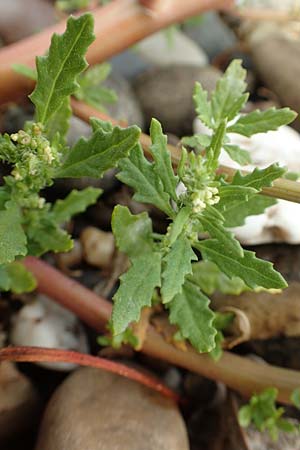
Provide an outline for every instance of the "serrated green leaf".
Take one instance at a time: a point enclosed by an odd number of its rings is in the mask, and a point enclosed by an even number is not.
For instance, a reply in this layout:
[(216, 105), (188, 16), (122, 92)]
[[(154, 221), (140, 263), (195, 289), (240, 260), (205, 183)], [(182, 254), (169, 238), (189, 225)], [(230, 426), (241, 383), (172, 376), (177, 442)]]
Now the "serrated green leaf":
[(137, 145), (131, 152), (128, 158), (121, 160), (119, 164), (120, 171), (116, 177), (125, 184), (129, 185), (135, 190), (134, 199), (142, 203), (148, 203), (152, 204), (164, 212), (171, 217), (174, 217), (174, 212), (171, 207), (169, 194), (164, 191), (164, 187), (160, 178), (154, 170), (154, 164), (149, 162), (145, 157), (140, 145)]
[(73, 241), (69, 235), (66, 231), (60, 228), (54, 223), (49, 220), (44, 220), (34, 226), (32, 225), (28, 231), (28, 244), (29, 254), (36, 256), (39, 256), (49, 251), (52, 251), (56, 253), (61, 252), (66, 252), (72, 249), (73, 245)]
[(168, 227), (164, 242), (166, 246), (170, 246), (174, 244), (177, 239), (184, 229), (190, 218), (192, 211), (191, 207), (184, 207), (179, 210), (179, 211), (174, 219), (170, 224)]
[(106, 132), (99, 128), (93, 134), (90, 139), (81, 138), (68, 153), (65, 160), (60, 168), (55, 173), (55, 178), (66, 178), (71, 177), (76, 178), (84, 176), (95, 178), (100, 178), (106, 170), (115, 167), (119, 160), (125, 157), (133, 147), (137, 144), (141, 130), (135, 126), (124, 129), (118, 127), (114, 127), (112, 132)]
[(150, 129), (150, 134), (152, 143), (150, 147), (150, 151), (153, 157), (154, 161), (154, 170), (157, 175), (161, 180), (163, 184), (164, 190), (176, 203), (177, 199), (176, 189), (178, 182), (178, 177), (174, 173), (171, 161), (171, 156), (167, 146), (167, 136), (163, 134), (162, 128), (160, 123), (156, 120), (152, 118)]
[(47, 56), (37, 57), (36, 61), (38, 76), (36, 87), (30, 97), (36, 108), (37, 121), (46, 125), (52, 116), (61, 106), (65, 99), (75, 92), (78, 86), (76, 79), (79, 74), (86, 68), (87, 64), (85, 56), (88, 46), (94, 41), (93, 26), (93, 16), (90, 14), (85, 14), (76, 19), (72, 17), (68, 18), (66, 31), (61, 35), (54, 34), (51, 41), (51, 45)]
[(87, 207), (95, 203), (102, 192), (102, 190), (97, 188), (92, 187), (88, 187), (84, 189), (79, 191), (74, 189), (64, 200), (58, 199), (54, 204), (50, 214), (55, 223), (62, 224), (70, 220), (73, 216), (77, 214), (85, 211)]
[(243, 292), (249, 290), (241, 278), (237, 277), (228, 278), (217, 265), (210, 261), (202, 261), (193, 264), (193, 275), (188, 279), (197, 285), (205, 294), (210, 295), (217, 291), (226, 294), (238, 295)]
[(117, 205), (114, 209), (112, 216), (112, 230), (119, 250), (127, 254), (131, 259), (141, 254), (146, 254), (153, 250), (152, 226), (152, 222), (147, 213), (146, 212), (136, 215), (132, 215), (127, 207), (119, 205)]
[(277, 164), (273, 164), (264, 169), (255, 168), (251, 173), (244, 175), (239, 171), (236, 172), (231, 183), (231, 185), (245, 186), (253, 188), (260, 191), (263, 187), (267, 187), (272, 186), (273, 181), (284, 175), (286, 171), (285, 167), (281, 167)]
[(259, 192), (254, 187), (235, 184), (226, 184), (228, 185), (223, 185), (219, 187), (219, 192), (220, 200), (216, 207), (220, 211), (226, 211), (228, 205), (232, 204), (233, 202), (242, 201), (246, 201), (252, 196)]
[(193, 251), (189, 240), (182, 234), (175, 242), (168, 253), (163, 260), (162, 285), (161, 292), (163, 303), (169, 303), (176, 295), (182, 291), (182, 287), (184, 283), (186, 275), (192, 273), (192, 261), (197, 260), (197, 257)]
[(284, 108), (280, 109), (270, 108), (270, 109), (263, 111), (256, 110), (248, 114), (242, 116), (232, 125), (227, 129), (227, 132), (232, 132), (240, 134), (249, 137), (257, 133), (261, 133), (273, 130), (277, 130), (280, 126), (289, 124), (291, 122), (296, 118), (297, 114), (293, 111), (288, 108)]
[(230, 144), (224, 144), (223, 147), (226, 152), (227, 152), (231, 159), (241, 165), (246, 165), (251, 163), (251, 158), (250, 153), (246, 150), (240, 148), (239, 146)]
[(93, 132), (100, 130), (104, 132), (112, 132), (114, 127), (113, 126), (111, 122), (102, 120), (94, 117), (90, 117), (90, 122)]
[(25, 256), (27, 253), (27, 246), (26, 248), (27, 239), (21, 224), (22, 219), (21, 212), (18, 206), (12, 201), (6, 203), (5, 207), (6, 209), (0, 211), (0, 265), (12, 262), (19, 256)]
[(210, 237), (217, 239), (220, 244), (225, 248), (227, 253), (233, 257), (236, 255), (238, 257), (243, 257), (243, 250), (240, 244), (234, 237), (233, 233), (227, 230), (223, 225), (224, 219), (220, 213), (214, 208), (208, 206), (201, 215), (199, 219), (205, 231), (209, 233)]
[(50, 141), (52, 141), (58, 135), (58, 140), (61, 145), (64, 146), (66, 145), (66, 138), (69, 128), (70, 120), (72, 116), (72, 111), (70, 103), (70, 98), (66, 97), (60, 106), (50, 118), (45, 129), (45, 133)]
[(140, 317), (141, 309), (146, 306), (151, 306), (152, 298), (155, 288), (161, 285), (161, 253), (148, 252), (146, 255), (141, 255), (133, 259), (131, 268), (120, 278), (121, 282), (120, 286), (117, 292), (113, 297), (114, 305), (112, 316), (112, 324), (114, 334), (122, 333), (128, 326), (132, 322), (138, 321)]
[(188, 136), (181, 139), (181, 143), (186, 146), (199, 150), (201, 150), (205, 148), (210, 146), (211, 142), (211, 136), (210, 136), (203, 134), (197, 134), (193, 136)]
[(211, 140), (210, 146), (207, 148), (206, 153), (207, 163), (206, 163), (208, 172), (209, 171), (214, 171), (217, 169), (219, 162), (218, 162), (223, 143), (225, 137), (226, 129), (226, 120), (221, 120), (221, 121)]
[(204, 90), (200, 83), (196, 82), (194, 90), (193, 98), (196, 112), (200, 120), (209, 128), (213, 129), (214, 125), (212, 119), (212, 109), (210, 101), (208, 101), (208, 95), (207, 91)]
[(224, 226), (231, 228), (244, 225), (245, 219), (249, 216), (258, 215), (264, 213), (265, 209), (276, 204), (277, 200), (272, 198), (261, 195), (255, 195), (246, 200), (235, 201), (226, 205), (226, 210), (221, 212), (225, 219)]
[(244, 250), (244, 256), (240, 257), (228, 255), (225, 248), (215, 239), (210, 239), (198, 243), (196, 247), (200, 250), (204, 260), (208, 260), (213, 262), (229, 277), (239, 277), (245, 282), (247, 286), (253, 289), (260, 287), (268, 289), (281, 289), (287, 287), (287, 284), (281, 274), (274, 270), (272, 263), (256, 258), (255, 254), (256, 253)]
[(246, 101), (248, 97), (244, 94), (246, 87), (245, 79), (246, 75), (246, 71), (242, 68), (240, 60), (234, 60), (228, 67), (221, 79), (218, 81), (217, 86), (211, 97), (212, 112), (216, 126), (220, 125), (220, 121), (226, 119), (229, 121), (233, 119)]
[(18, 294), (31, 291), (35, 289), (37, 284), (36, 281), (31, 272), (28, 271), (22, 263), (14, 262), (9, 264), (0, 266), (0, 290), (6, 291), (10, 290), (15, 293)]
[(169, 316), (170, 322), (178, 326), (183, 337), (189, 340), (195, 349), (196, 349), (200, 352), (209, 352), (214, 348), (215, 342), (216, 329), (213, 326), (214, 314), (209, 307), (209, 300), (199, 289), (199, 288), (189, 281), (186, 280), (181, 293), (177, 294), (174, 298), (168, 305), (170, 313)]

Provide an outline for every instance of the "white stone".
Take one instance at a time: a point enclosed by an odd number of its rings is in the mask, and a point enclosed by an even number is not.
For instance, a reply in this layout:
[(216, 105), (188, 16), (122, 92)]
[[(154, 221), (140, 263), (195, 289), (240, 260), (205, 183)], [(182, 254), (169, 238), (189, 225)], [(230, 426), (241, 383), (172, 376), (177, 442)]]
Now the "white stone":
[(149, 62), (158, 66), (166, 66), (176, 64), (188, 64), (196, 66), (203, 67), (208, 64), (208, 58), (204, 51), (192, 40), (180, 31), (174, 30), (172, 37), (172, 43), (168, 42), (165, 32), (159, 32), (152, 35), (143, 40), (136, 46), (136, 50), (139, 55), (148, 62)]
[[(265, 133), (260, 133), (249, 138), (233, 133), (229, 134), (230, 139), (232, 144), (238, 145), (242, 148), (249, 151), (252, 159), (253, 164), (242, 167), (230, 158), (226, 152), (222, 150), (219, 161), (223, 165), (237, 169), (241, 169), (250, 171), (257, 167), (264, 168), (277, 161), (282, 166), (286, 166), (290, 172), (300, 172), (300, 135), (295, 130), (288, 126), (282, 126), (276, 131), (272, 131)], [(246, 245), (252, 245), (275, 242), (284, 242), (292, 244), (300, 244), (300, 204), (295, 203), (282, 200), (278, 200), (278, 204), (266, 209), (264, 214), (249, 216), (246, 220), (244, 226), (232, 228), (232, 230), (239, 241)], [(196, 118), (194, 125), (194, 133), (200, 133), (209, 134), (209, 130)]]
[[(88, 353), (88, 346), (86, 337), (82, 327), (74, 314), (62, 307), (43, 295), (39, 295), (37, 299), (22, 308), (13, 318), (9, 339), (11, 344), (18, 346), (31, 346), (71, 350)], [(41, 362), (40, 365), (50, 369), (66, 371), (73, 370), (76, 366), (69, 363), (47, 363)]]

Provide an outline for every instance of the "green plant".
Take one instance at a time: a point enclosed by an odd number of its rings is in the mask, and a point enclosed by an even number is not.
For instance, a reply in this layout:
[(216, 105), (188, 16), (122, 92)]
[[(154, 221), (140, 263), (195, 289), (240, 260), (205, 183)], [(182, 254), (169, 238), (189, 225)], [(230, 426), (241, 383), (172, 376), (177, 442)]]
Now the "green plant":
[[(198, 116), (212, 132), (212, 136), (195, 136), (188, 139), (202, 144), (198, 154), (184, 150), (176, 174), (172, 166), (166, 138), (159, 123), (153, 118), (150, 131), (152, 142), (150, 149), (153, 162), (147, 161), (139, 144), (132, 150), (129, 156), (119, 162), (118, 178), (134, 190), (134, 200), (153, 205), (166, 215), (169, 223), (166, 234), (159, 234), (154, 231), (151, 220), (146, 212), (134, 216), (125, 206), (116, 205), (112, 218), (112, 227), (118, 248), (129, 256), (131, 267), (121, 278), (120, 286), (114, 297), (112, 324), (114, 334), (122, 334), (132, 322), (139, 320), (142, 307), (151, 306), (154, 293), (159, 291), (162, 303), (169, 314), (170, 322), (178, 326), (177, 338), (188, 339), (199, 352), (210, 352), (216, 347), (217, 328), (214, 323), (215, 315), (209, 307), (209, 300), (203, 288), (203, 279), (199, 280), (196, 262), (201, 254), (203, 260), (213, 263), (230, 279), (238, 278), (250, 289), (281, 289), (287, 286), (282, 276), (274, 270), (271, 263), (256, 258), (255, 253), (243, 249), (228, 228), (243, 224), (246, 216), (260, 213), (275, 201), (258, 195), (262, 188), (271, 185), (274, 180), (285, 173), (285, 169), (275, 164), (262, 170), (256, 169), (251, 173), (244, 175), (238, 171), (231, 180), (218, 172), (218, 159), (222, 146), (238, 159), (250, 160), (240, 148), (231, 146), (227, 133), (234, 132), (249, 136), (256, 133), (277, 129), (281, 125), (289, 123), (295, 118), (295, 113), (286, 108), (280, 110), (256, 111), (243, 116), (238, 113), (249, 97), (245, 92), (245, 72), (239, 61), (234, 61), (229, 67), (209, 100), (201, 85), (197, 84), (194, 97)], [(199, 238), (208, 235), (208, 239)]]
[[(253, 395), (250, 400), (249, 403), (240, 408), (238, 415), (240, 426), (247, 427), (252, 424), (260, 431), (265, 431), (266, 429), (273, 440), (278, 440), (279, 431), (282, 431), (290, 433), (299, 432), (300, 428), (290, 421), (282, 417), (285, 412), (285, 408), (276, 406), (276, 401), (278, 393), (278, 389), (273, 388), (268, 388), (259, 394)], [(299, 393), (299, 389), (296, 389), (292, 394), (291, 399), (295, 406), (300, 410)]]
[(53, 204), (47, 203), (41, 191), (52, 184), (55, 178), (63, 178), (88, 176), (98, 178), (108, 169), (116, 165), (119, 159), (123, 158), (137, 142), (141, 131), (136, 127), (123, 129), (109, 125), (96, 119), (91, 119), (93, 134), (89, 139), (81, 138), (71, 149), (66, 146), (66, 136), (71, 115), (70, 102), (70, 95), (77, 92), (80, 87), (77, 81), (87, 66), (84, 56), (88, 47), (94, 39), (93, 30), (93, 18), (89, 13), (75, 19), (70, 16), (64, 35), (53, 35), (48, 55), (37, 58), (37, 84), (30, 97), (35, 106), (35, 122), (26, 123), (23, 130), (11, 135), (0, 136), (0, 160), (11, 168), (10, 175), (4, 177), (4, 184), (0, 188), (0, 237), (1, 241), (0, 254), (0, 289), (18, 292), (30, 290), (35, 286), (34, 279), (18, 261), (26, 255), (41, 255), (48, 251), (60, 252), (70, 250), (73, 244), (70, 236), (61, 226), (73, 216), (85, 210), (87, 206), (96, 202), (102, 190), (90, 187), (81, 191), (73, 190), (64, 200), (58, 200)]

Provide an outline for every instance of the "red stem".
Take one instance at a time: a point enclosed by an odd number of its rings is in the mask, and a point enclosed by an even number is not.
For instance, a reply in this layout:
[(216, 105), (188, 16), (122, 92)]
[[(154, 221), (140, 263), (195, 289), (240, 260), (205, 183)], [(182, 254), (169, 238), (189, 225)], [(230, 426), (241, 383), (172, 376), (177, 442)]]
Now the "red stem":
[[(267, 387), (274, 386), (279, 390), (278, 400), (284, 403), (290, 403), (290, 398), (292, 391), (300, 386), (300, 373), (296, 371), (258, 363), (249, 359), (225, 351), (222, 357), (216, 364), (209, 355), (198, 353), (190, 347), (185, 352), (178, 349), (168, 343), (150, 326), (147, 331), (146, 339), (141, 350), (144, 353), (200, 374), (207, 377), (224, 383), (233, 389), (248, 397), (255, 392), (260, 392)], [(105, 329), (105, 325), (111, 314), (111, 303), (103, 298), (98, 297), (95, 293), (76, 282), (71, 280), (60, 272), (46, 263), (33, 257), (28, 257), (24, 259), (26, 267), (37, 277), (39, 291), (48, 295), (59, 303), (75, 313), (83, 321), (97, 330)]]
[(178, 395), (168, 388), (162, 383), (160, 381), (149, 375), (138, 371), (132, 368), (120, 363), (102, 358), (67, 350), (42, 348), (38, 347), (27, 347), (8, 347), (0, 350), (0, 361), (31, 362), (64, 362), (101, 369), (108, 371), (138, 382), (141, 384), (146, 386), (177, 402), (179, 401)]
[[(149, 35), (173, 23), (179, 22), (189, 17), (210, 10), (229, 9), (234, 5), (234, 0), (171, 0), (169, 6), (158, 14), (149, 14), (145, 8), (135, 0), (115, 0), (107, 5), (98, 8), (93, 11), (95, 22), (95, 31), (96, 39), (88, 50), (87, 59), (90, 65), (104, 61)], [(18, 63), (35, 67), (35, 56), (44, 54), (48, 49), (53, 32), (62, 33), (65, 29), (66, 23), (63, 21), (39, 33), (7, 46), (0, 50), (0, 104), (8, 101), (20, 94), (29, 92), (32, 87), (32, 81), (14, 71), (11, 65)]]

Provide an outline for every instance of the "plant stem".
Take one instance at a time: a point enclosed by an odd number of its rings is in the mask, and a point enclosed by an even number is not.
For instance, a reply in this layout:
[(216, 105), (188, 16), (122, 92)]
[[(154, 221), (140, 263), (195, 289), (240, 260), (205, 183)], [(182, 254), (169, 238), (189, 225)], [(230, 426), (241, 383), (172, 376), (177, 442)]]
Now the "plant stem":
[[(300, 203), (300, 183), (286, 179), (281, 178), (273, 182), (273, 187), (267, 187), (262, 189), (262, 194), (269, 196), (294, 202)], [(82, 102), (72, 99), (72, 108), (75, 115), (89, 124), (90, 117), (97, 117), (103, 120), (109, 121), (113, 124), (123, 126), (126, 124), (113, 119), (107, 115), (98, 111)], [(168, 145), (174, 165), (176, 166), (180, 160), (181, 150), (179, 147)], [(151, 156), (149, 152), (149, 148), (151, 144), (151, 140), (149, 136), (143, 133), (141, 133), (140, 141), (147, 156)], [(232, 168), (224, 166), (219, 166), (219, 172), (226, 174), (230, 177), (233, 176), (236, 170)], [(246, 173), (246, 170), (241, 172)]]
[[(173, 0), (168, 3), (168, 7), (161, 10), (159, 14), (149, 14), (147, 9), (136, 0), (116, 0), (104, 6), (100, 7), (93, 11), (95, 22), (95, 31), (96, 39), (88, 50), (87, 59), (90, 64), (102, 62), (139, 41), (149, 35), (172, 24), (209, 10), (229, 9), (234, 5), (234, 0)], [(0, 50), (0, 105), (23, 93), (28, 93), (32, 87), (32, 83), (25, 77), (16, 73), (11, 66), (17, 63), (35, 67), (35, 55), (42, 55), (47, 51), (53, 32), (62, 33), (67, 23), (63, 21), (58, 24), (48, 28), (41, 32), (5, 47)]]
[[(182, 367), (210, 378), (222, 382), (247, 397), (251, 396), (254, 392), (259, 392), (268, 387), (273, 386), (279, 390), (278, 400), (289, 405), (291, 392), (300, 385), (300, 373), (296, 371), (259, 363), (224, 351), (222, 358), (218, 362), (214, 362), (208, 355), (200, 354), (189, 347), (187, 351), (181, 351), (165, 341), (153, 328), (149, 327), (147, 331), (147, 335), (141, 351), (151, 356)], [(73, 312), (84, 322), (98, 331), (105, 329), (106, 323), (110, 317), (112, 307), (111, 303), (75, 281), (70, 279), (57, 270), (46, 263), (34, 257), (28, 257), (24, 259), (25, 266), (36, 276), (39, 291), (46, 294), (54, 300)]]
[(103, 358), (93, 356), (73, 351), (35, 347), (9, 347), (0, 349), (0, 361), (29, 362), (66, 362), (105, 370), (106, 371), (111, 372), (138, 382), (150, 388), (175, 401), (179, 401), (179, 397), (173, 391), (168, 388), (158, 380), (148, 374), (140, 372), (137, 370), (120, 363)]

